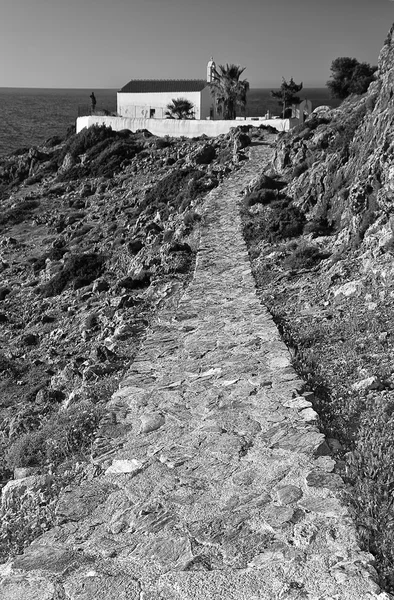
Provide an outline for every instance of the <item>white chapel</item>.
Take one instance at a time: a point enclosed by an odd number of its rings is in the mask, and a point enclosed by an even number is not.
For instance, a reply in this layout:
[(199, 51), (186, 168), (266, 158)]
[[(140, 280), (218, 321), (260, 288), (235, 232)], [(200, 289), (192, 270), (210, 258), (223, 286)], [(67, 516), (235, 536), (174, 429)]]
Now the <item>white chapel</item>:
[(216, 66), (212, 57), (207, 65), (207, 73), (206, 80), (177, 79), (173, 80), (130, 80), (117, 94), (117, 112), (119, 116), (131, 118), (165, 118), (166, 107), (175, 99), (181, 98), (186, 99), (192, 103), (194, 107), (195, 119), (216, 119), (217, 117), (213, 99), (210, 92), (209, 84), (213, 79), (213, 74)]

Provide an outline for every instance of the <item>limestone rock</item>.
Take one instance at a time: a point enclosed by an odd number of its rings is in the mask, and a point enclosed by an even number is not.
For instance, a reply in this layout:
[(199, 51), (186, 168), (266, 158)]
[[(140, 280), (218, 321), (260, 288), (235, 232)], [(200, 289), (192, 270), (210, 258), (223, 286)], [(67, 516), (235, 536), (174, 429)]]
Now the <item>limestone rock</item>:
[(10, 508), (18, 504), (18, 499), (27, 492), (35, 494), (51, 485), (52, 479), (51, 475), (33, 475), (27, 477), (9, 481), (3, 488), (1, 492), (1, 507), (4, 509)]
[(114, 473), (125, 474), (137, 474), (143, 468), (143, 463), (137, 459), (125, 460), (115, 459), (117, 460), (113, 460), (111, 466), (106, 469), (106, 474)]
[(299, 414), (305, 422), (313, 422), (317, 420), (318, 418), (318, 414), (311, 408), (305, 408), (299, 412)]
[(372, 376), (365, 379), (359, 381), (355, 383), (351, 386), (354, 391), (362, 392), (366, 392), (372, 390), (377, 390), (381, 388), (381, 383), (380, 379), (376, 376)]
[(145, 434), (156, 430), (160, 428), (165, 423), (165, 419), (163, 415), (158, 413), (152, 413), (146, 414), (141, 415), (140, 419), (141, 423), (141, 427), (140, 432)]
[(22, 556), (17, 556), (13, 563), (15, 569), (27, 571), (27, 572), (37, 570), (47, 571), (51, 573), (61, 574), (72, 568), (76, 568), (81, 564), (87, 560), (82, 556), (74, 551), (64, 547), (59, 544), (43, 544), (38, 541), (36, 541), (27, 548)]
[(299, 397), (289, 399), (283, 404), (285, 407), (294, 408), (300, 410), (312, 407), (312, 403), (304, 398), (303, 396), (299, 396)]
[(291, 504), (298, 501), (303, 495), (302, 491), (299, 487), (292, 485), (288, 485), (277, 489), (276, 493), (280, 504), (285, 505)]
[(311, 472), (307, 475), (306, 480), (308, 486), (313, 487), (322, 487), (330, 489), (337, 489), (344, 486), (342, 478), (338, 475), (317, 470)]

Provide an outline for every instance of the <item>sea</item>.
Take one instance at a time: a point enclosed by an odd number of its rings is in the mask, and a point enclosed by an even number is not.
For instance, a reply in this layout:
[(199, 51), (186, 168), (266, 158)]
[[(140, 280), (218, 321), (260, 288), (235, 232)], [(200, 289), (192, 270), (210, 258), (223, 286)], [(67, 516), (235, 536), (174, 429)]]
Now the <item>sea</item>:
[[(0, 156), (13, 152), (20, 148), (28, 148), (41, 144), (46, 140), (56, 135), (64, 136), (69, 127), (75, 124), (78, 115), (88, 114), (92, 89), (47, 89), (25, 88), (0, 88)], [(279, 114), (280, 110), (277, 101), (269, 95), (271, 88), (256, 88), (249, 91), (246, 115), (250, 117), (257, 116), (264, 116), (268, 109), (272, 115)], [(328, 88), (305, 88), (299, 93), (299, 97), (311, 100), (313, 108), (322, 105), (338, 106), (339, 102), (329, 98)], [(93, 89), (97, 102), (96, 109), (104, 109), (112, 113), (116, 113), (116, 98), (117, 90), (109, 89)]]

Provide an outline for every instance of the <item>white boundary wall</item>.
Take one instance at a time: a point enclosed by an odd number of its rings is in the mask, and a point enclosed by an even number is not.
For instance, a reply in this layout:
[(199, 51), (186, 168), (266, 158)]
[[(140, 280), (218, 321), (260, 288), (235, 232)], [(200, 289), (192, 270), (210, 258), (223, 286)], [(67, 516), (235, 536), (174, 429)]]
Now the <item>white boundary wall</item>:
[(186, 137), (190, 138), (199, 136), (204, 134), (210, 137), (215, 137), (221, 134), (225, 134), (229, 132), (230, 128), (235, 127), (249, 125), (256, 127), (263, 125), (270, 125), (279, 131), (286, 131), (298, 124), (299, 119), (280, 119), (258, 120), (247, 119), (226, 121), (227, 120), (186, 120), (164, 119), (152, 119), (120, 117), (98, 116), (89, 116), (79, 117), (76, 122), (76, 130), (78, 134), (82, 129), (87, 128), (93, 125), (105, 125), (111, 128), (115, 131), (120, 131), (126, 129), (133, 131), (146, 129), (156, 136)]

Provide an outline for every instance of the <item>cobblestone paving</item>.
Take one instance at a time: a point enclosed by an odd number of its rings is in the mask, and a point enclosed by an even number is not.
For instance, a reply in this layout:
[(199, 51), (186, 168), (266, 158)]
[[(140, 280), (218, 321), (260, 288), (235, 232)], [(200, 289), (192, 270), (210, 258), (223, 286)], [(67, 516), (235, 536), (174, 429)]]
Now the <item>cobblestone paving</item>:
[(102, 475), (65, 494), (59, 509), (64, 523), (45, 535), (4, 571), (0, 597), (10, 600), (334, 600), (387, 598), (374, 582), (370, 555), (361, 552), (357, 546), (351, 521), (336, 497), (343, 484), (335, 470), (324, 438), (314, 423), (317, 417), (290, 363), (289, 354), (271, 318), (257, 298), (238, 213), (240, 194), (272, 155), (269, 146), (251, 148), (251, 160), (208, 196), (195, 276), (175, 311), (163, 312), (150, 331), (143, 348), (123, 384), (111, 401), (112, 419), (131, 428), (125, 445), (114, 454), (100, 457)]

